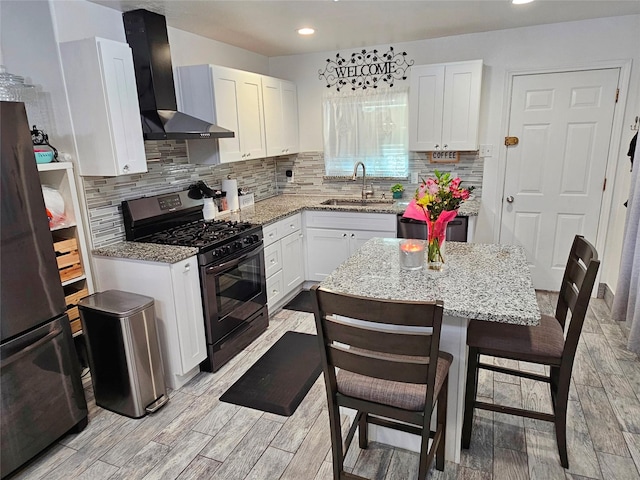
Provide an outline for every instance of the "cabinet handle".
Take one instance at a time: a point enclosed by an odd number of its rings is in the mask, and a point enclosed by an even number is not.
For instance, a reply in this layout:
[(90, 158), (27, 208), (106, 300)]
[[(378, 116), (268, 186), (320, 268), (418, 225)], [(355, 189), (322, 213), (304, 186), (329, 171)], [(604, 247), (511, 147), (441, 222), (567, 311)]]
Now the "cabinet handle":
[(184, 272), (186, 272), (190, 271), (191, 267), (189, 263), (185, 265), (184, 268)]
[(445, 144), (443, 147), (444, 151), (445, 150), (448, 148), (448, 144)]
[(303, 238), (304, 236), (301, 232), (299, 235), (300, 238)]
[(435, 144), (434, 147), (435, 150), (438, 150), (439, 148), (439, 144)]
[(247, 153), (246, 156), (246, 157), (250, 157), (251, 153)]
[(275, 264), (275, 259), (271, 259), (270, 262), (271, 264)]
[(123, 166), (123, 173), (128, 173), (130, 168), (128, 164), (127, 164)]
[(351, 238), (355, 238), (355, 234), (353, 232), (351, 235)]
[(274, 289), (273, 291), (272, 289), (272, 293), (274, 294), (277, 294), (278, 292), (278, 291)]
[(347, 236), (346, 232), (345, 234), (344, 232), (343, 237), (346, 238)]
[(290, 228), (293, 229), (295, 229), (296, 228), (294, 224), (290, 224)]

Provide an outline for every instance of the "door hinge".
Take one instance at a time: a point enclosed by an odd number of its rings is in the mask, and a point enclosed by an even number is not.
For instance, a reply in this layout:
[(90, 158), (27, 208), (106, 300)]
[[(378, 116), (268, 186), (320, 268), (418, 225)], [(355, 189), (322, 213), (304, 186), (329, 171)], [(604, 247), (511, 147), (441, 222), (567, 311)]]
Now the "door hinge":
[(616, 90), (615, 103), (618, 103), (619, 96), (620, 90), (618, 87)]
[(505, 146), (510, 146), (517, 145), (519, 142), (519, 138), (517, 137), (512, 137), (508, 136), (506, 137), (505, 138)]
[(602, 191), (604, 192), (606, 189), (607, 178), (605, 176), (603, 183)]

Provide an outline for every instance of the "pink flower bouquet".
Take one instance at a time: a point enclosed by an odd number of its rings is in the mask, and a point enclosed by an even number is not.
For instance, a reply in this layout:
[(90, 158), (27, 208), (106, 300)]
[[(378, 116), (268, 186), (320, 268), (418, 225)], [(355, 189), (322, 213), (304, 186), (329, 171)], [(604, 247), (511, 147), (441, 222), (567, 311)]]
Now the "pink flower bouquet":
[(428, 242), (427, 259), (430, 264), (434, 264), (436, 269), (440, 269), (444, 260), (442, 252), (442, 245), (445, 239), (447, 223), (457, 216), (457, 210), (462, 202), (468, 199), (474, 187), (464, 188), (460, 187), (461, 181), (459, 177), (451, 178), (450, 173), (442, 173), (435, 169), (435, 179), (431, 178), (422, 181), (402, 217), (404, 217), (427, 222), (428, 229)]

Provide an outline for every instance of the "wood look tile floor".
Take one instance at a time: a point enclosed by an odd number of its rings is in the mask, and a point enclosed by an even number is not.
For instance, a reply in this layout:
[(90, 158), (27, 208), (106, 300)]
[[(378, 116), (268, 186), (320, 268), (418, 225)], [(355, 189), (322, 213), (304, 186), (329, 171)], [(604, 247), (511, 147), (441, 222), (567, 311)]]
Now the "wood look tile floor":
[[(15, 475), (15, 479), (100, 479), (324, 480), (332, 477), (328, 418), (322, 376), (292, 417), (283, 417), (221, 402), (218, 397), (287, 330), (315, 333), (312, 314), (283, 310), (272, 319), (268, 331), (215, 374), (201, 373), (180, 390), (171, 392), (171, 401), (157, 413), (138, 420), (129, 419), (96, 406), (89, 381), (85, 382), (90, 414), (89, 426), (81, 434), (67, 435)], [(625, 480), (640, 479), (640, 359), (625, 349), (626, 330), (610, 319), (604, 300), (592, 299), (576, 358), (569, 407), (568, 444), (570, 467), (567, 471), (560, 466), (552, 424), (483, 411), (476, 412), (471, 449), (463, 450), (461, 464), (446, 463), (445, 472), (431, 471), (431, 479), (606, 479)], [(360, 450), (355, 440), (346, 462), (354, 473), (378, 480), (405, 480), (417, 477), (417, 454), (373, 443), (368, 450)], [(494, 400), (518, 406), (549, 408), (547, 386), (487, 371), (480, 379), (479, 393), (488, 401)], [(538, 292), (541, 311), (551, 313), (555, 306), (554, 294)], [(519, 368), (535, 370), (537, 366), (520, 363)]]

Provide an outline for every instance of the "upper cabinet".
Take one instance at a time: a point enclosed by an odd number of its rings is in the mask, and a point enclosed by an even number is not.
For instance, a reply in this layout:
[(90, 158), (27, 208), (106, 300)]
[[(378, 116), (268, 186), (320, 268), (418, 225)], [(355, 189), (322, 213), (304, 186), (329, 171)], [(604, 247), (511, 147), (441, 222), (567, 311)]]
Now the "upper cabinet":
[(177, 67), (179, 107), (182, 111), (235, 132), (235, 137), (218, 139), (219, 149), (209, 142), (196, 140), (187, 142), (190, 162), (207, 164), (232, 162), (298, 152), (298, 134), (297, 91), (293, 83), (249, 72), (212, 65), (197, 65)]
[(270, 77), (263, 76), (262, 80), (267, 156), (276, 156), (297, 153), (299, 149), (298, 122), (297, 97), (297, 90), (294, 83)]
[(147, 169), (132, 54), (128, 44), (100, 38), (90, 38), (60, 44), (61, 57), (72, 122), (78, 153), (78, 174), (86, 176), (110, 176), (146, 172)]
[(435, 151), (439, 150), (462, 151), (478, 150), (478, 134), (482, 73), (482, 60), (411, 67), (410, 84), (410, 119), (409, 148), (413, 151)]
[(225, 163), (257, 158), (265, 158), (266, 152), (261, 75), (229, 68), (210, 65), (178, 67), (178, 76), (180, 108), (185, 112), (235, 132), (235, 137), (218, 139), (219, 151), (213, 147), (211, 143), (198, 140), (188, 142), (190, 160), (196, 163)]

